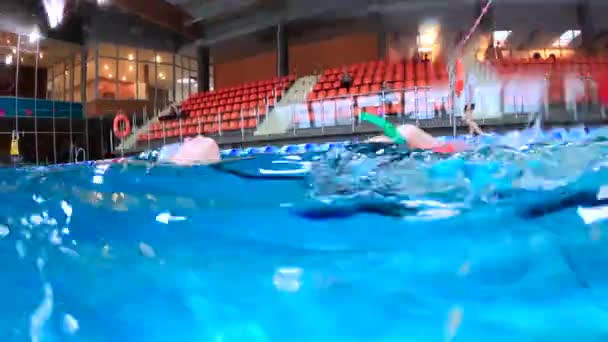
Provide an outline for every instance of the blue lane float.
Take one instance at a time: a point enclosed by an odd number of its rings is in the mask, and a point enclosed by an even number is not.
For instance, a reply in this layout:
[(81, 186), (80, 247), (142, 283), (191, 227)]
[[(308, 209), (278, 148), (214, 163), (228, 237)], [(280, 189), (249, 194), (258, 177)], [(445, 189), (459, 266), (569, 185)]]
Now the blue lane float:
[[(486, 134), (476, 137), (472, 137), (468, 135), (450, 136), (441, 136), (437, 137), (438, 141), (442, 143), (448, 143), (454, 141), (462, 141), (480, 144), (488, 144), (509, 142), (522, 145), (540, 142), (549, 140), (558, 141), (571, 141), (573, 142), (602, 137), (608, 137), (608, 127), (600, 127), (588, 129), (582, 126), (578, 126), (568, 129), (559, 127), (546, 131), (541, 131), (532, 129), (528, 129), (519, 131), (510, 131), (502, 134), (494, 133)], [(249, 148), (244, 150), (234, 149), (222, 150), (222, 156), (229, 157), (233, 157), (245, 155), (274, 153), (285, 154), (300, 154), (310, 152), (325, 152), (336, 149), (340, 149), (349, 144), (356, 143), (353, 141), (347, 141), (343, 142), (338, 142), (317, 144), (313, 143), (301, 144), (290, 144), (279, 147), (273, 146), (268, 146), (257, 148)]]

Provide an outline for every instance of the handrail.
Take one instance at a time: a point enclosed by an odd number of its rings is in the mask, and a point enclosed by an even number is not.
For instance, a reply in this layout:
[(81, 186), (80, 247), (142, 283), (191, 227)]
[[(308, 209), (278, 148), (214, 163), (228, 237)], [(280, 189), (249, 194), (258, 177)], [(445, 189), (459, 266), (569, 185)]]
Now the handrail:
[(381, 91), (363, 93), (349, 94), (339, 95), (331, 97), (325, 97), (321, 99), (307, 99), (306, 102), (312, 102), (328, 100), (333, 100), (351, 98), (365, 96), (370, 96), (375, 94), (378, 95), (383, 94), (398, 93), (415, 92), (421, 89), (429, 91), (433, 87), (428, 86), (416, 86), (412, 88), (388, 89)]
[(82, 152), (83, 158), (82, 162), (86, 161), (86, 152), (84, 148), (80, 147), (75, 150), (75, 155), (74, 162), (78, 163), (79, 162), (78, 157), (80, 154), (80, 152)]

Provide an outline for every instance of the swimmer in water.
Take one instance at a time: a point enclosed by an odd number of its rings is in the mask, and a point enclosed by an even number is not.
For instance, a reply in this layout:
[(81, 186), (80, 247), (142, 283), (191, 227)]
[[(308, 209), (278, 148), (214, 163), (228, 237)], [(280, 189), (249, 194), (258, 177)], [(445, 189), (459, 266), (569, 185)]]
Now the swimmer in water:
[(192, 138), (186, 138), (175, 154), (169, 157), (167, 161), (180, 165), (203, 164), (210, 164), (219, 162), (221, 159), (219, 146), (212, 138), (201, 136), (200, 135)]
[[(197, 136), (192, 138), (186, 138), (175, 154), (169, 157), (167, 161), (180, 165), (203, 164), (211, 164), (221, 161), (219, 145), (212, 138), (201, 136)], [(441, 153), (454, 153), (466, 150), (467, 146), (462, 142), (454, 142), (443, 144), (423, 130), (413, 125), (405, 124), (397, 127), (397, 131), (406, 142), (410, 149), (430, 150)], [(383, 135), (371, 138), (367, 142), (386, 143), (394, 143), (393, 139)]]
[[(405, 140), (410, 149), (431, 150), (436, 152), (445, 153), (452, 153), (461, 152), (467, 149), (466, 143), (456, 141), (444, 144), (441, 143), (431, 135), (416, 126), (408, 124), (397, 126), (397, 130), (402, 138)], [(384, 135), (374, 137), (368, 140), (368, 142), (392, 143), (395, 141), (391, 138)]]

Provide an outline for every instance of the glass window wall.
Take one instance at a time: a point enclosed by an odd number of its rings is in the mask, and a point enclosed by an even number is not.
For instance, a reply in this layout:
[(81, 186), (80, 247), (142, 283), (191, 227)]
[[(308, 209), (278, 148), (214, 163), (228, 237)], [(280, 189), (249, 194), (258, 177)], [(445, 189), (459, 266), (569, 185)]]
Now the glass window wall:
[[(86, 65), (86, 91), (87, 101), (98, 99), (121, 100), (136, 100), (149, 101), (152, 107), (161, 110), (174, 100), (182, 101), (198, 91), (196, 60), (187, 56), (175, 55), (171, 53), (103, 43), (89, 47)], [(51, 99), (66, 101), (81, 101), (81, 66), (80, 53), (76, 51), (71, 56), (56, 62), (48, 67), (48, 95)], [(213, 67), (209, 74), (213, 79)]]

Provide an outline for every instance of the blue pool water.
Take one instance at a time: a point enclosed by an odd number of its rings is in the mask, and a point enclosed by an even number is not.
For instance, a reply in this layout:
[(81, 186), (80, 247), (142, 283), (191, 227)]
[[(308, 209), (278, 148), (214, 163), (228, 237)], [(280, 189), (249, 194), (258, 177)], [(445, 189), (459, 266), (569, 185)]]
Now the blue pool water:
[(490, 146), (481, 141), (473, 151), (450, 156), (407, 151), (387, 146), (362, 145), (297, 156), (270, 154), (210, 166), (176, 167), (142, 161), (65, 167), (5, 169), (0, 171), (0, 253), (2, 257), (0, 341), (204, 341), (221, 342), (262, 341), (474, 341), (606, 341), (608, 337), (608, 246), (606, 233), (608, 212), (608, 145), (603, 138), (581, 142), (555, 141), (523, 146), (511, 136), (511, 147), (496, 140)]

